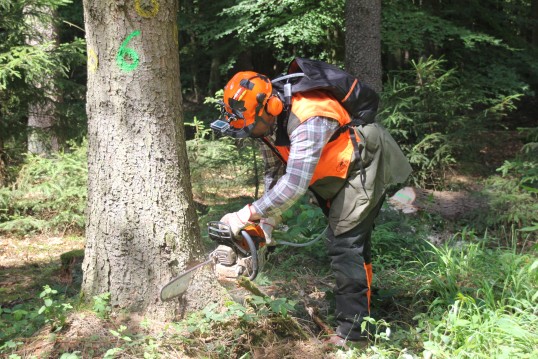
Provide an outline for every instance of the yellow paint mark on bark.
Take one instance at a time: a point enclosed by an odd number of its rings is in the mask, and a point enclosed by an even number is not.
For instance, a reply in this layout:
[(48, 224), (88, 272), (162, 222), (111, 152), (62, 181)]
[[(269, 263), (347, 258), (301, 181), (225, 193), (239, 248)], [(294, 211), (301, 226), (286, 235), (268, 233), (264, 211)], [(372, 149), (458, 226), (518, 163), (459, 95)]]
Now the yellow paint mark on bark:
[(98, 65), (98, 58), (96, 52), (92, 49), (94, 48), (89, 48), (88, 51), (88, 58), (87, 63), (88, 69), (91, 73), (95, 73), (97, 71)]
[(152, 18), (156, 16), (159, 10), (159, 4), (157, 0), (151, 0), (151, 8), (148, 7), (150, 6), (145, 5), (141, 5), (141, 0), (135, 0), (135, 9), (137, 13), (141, 16), (145, 18)]

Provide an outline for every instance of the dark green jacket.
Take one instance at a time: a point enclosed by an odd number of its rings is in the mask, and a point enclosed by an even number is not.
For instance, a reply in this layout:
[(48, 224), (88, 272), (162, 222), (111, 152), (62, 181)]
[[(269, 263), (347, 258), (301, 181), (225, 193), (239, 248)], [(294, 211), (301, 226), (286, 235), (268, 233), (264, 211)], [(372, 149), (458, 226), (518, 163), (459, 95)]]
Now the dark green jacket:
[(411, 173), (411, 166), (398, 145), (386, 129), (376, 123), (357, 127), (361, 140), (360, 146), (362, 147), (361, 155), (362, 163), (365, 173), (365, 182), (363, 187), (360, 177), (360, 166), (354, 166), (345, 185), (331, 202), (329, 214), (329, 223), (336, 236), (350, 230), (360, 223), (376, 205), (383, 196), (388, 186), (403, 183)]

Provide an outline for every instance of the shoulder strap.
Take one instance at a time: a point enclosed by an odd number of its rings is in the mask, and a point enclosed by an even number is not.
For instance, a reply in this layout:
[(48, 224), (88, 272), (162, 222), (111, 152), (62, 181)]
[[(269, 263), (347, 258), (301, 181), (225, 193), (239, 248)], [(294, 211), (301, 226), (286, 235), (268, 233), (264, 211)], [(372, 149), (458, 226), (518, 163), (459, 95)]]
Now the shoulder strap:
[(277, 118), (277, 128), (275, 144), (278, 146), (289, 146), (290, 142), (287, 130), (288, 122), (291, 112), (292, 90), (292, 80), (304, 77), (304, 73), (294, 73), (292, 74), (284, 75), (272, 80), (273, 87), (276, 89), (279, 96), (283, 100), (284, 106), (282, 113)]

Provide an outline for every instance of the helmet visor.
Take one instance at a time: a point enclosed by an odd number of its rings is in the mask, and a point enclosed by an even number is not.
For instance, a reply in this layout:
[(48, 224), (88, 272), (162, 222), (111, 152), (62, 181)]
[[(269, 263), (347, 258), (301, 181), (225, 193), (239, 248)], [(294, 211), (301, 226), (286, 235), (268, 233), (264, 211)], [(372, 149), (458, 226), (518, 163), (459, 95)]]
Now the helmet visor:
[(219, 102), (220, 107), (221, 115), (218, 119), (210, 124), (210, 128), (218, 135), (225, 136), (229, 136), (235, 138), (244, 138), (249, 137), (250, 131), (253, 126), (247, 126), (246, 121), (243, 116), (241, 112), (230, 108), (223, 103), (225, 102)]

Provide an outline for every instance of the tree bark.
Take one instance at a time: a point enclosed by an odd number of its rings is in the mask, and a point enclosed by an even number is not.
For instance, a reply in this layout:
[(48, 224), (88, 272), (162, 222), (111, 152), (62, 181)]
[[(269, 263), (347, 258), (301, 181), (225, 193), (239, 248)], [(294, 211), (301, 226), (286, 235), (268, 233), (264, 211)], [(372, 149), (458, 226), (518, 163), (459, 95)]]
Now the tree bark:
[[(59, 150), (58, 138), (54, 130), (54, 125), (56, 121), (56, 104), (59, 99), (58, 91), (54, 84), (54, 76), (46, 74), (43, 78), (33, 81), (33, 85), (42, 91), (42, 98), (38, 99), (34, 102), (29, 104), (28, 109), (28, 145), (27, 143), (28, 152), (40, 155), (48, 155)], [(30, 24), (33, 31), (26, 41), (28, 45), (35, 46), (50, 43), (48, 51), (52, 51), (58, 46), (59, 40), (57, 27), (54, 23), (55, 11), (48, 6), (31, 6), (25, 7), (25, 21)]]
[(4, 187), (7, 183), (7, 179), (6, 166), (4, 160), (4, 143), (2, 138), (0, 138), (0, 187)]
[(216, 56), (214, 56), (211, 61), (210, 72), (209, 76), (208, 89), (207, 96), (214, 97), (217, 90), (218, 91), (221, 87), (220, 74), (220, 58)]
[(381, 0), (346, 0), (345, 11), (345, 25), (346, 29), (345, 38), (345, 64), (346, 70), (380, 93), (382, 89), (381, 45)]
[(158, 298), (160, 286), (201, 258), (203, 251), (192, 194), (182, 119), (182, 101), (179, 78), (179, 54), (174, 32), (178, 8), (177, 0), (137, 1), (84, 0), (84, 9), (88, 55), (88, 79), (87, 102), (88, 126), (88, 196), (85, 256), (83, 266), (84, 274), (82, 290), (86, 298), (109, 291), (112, 306), (143, 313), (149, 317), (163, 320), (176, 318), (186, 310), (203, 306), (207, 301), (215, 299), (217, 287), (207, 271), (201, 271), (196, 281), (182, 298), (162, 304)]

